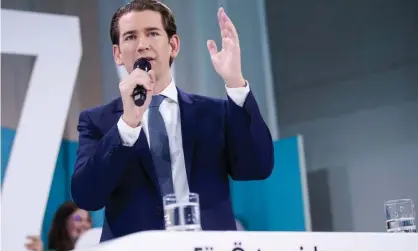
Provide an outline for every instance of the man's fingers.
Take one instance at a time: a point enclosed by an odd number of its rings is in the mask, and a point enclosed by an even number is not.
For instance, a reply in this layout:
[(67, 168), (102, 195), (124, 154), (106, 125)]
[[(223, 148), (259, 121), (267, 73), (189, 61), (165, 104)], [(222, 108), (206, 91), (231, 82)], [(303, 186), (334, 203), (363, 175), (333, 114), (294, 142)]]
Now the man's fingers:
[(226, 13), (223, 8), (220, 8), (218, 12), (218, 19), (222, 28), (222, 36), (223, 38), (226, 37), (230, 38), (234, 40), (234, 42), (238, 42), (238, 34), (236, 29), (234, 25), (229, 17)]
[(208, 50), (211, 56), (215, 55), (218, 51), (217, 46), (214, 40), (208, 40), (207, 43)]
[[(150, 83), (148, 82), (141, 81), (141, 79), (138, 79), (136, 82), (138, 83), (135, 85), (135, 89), (137, 85), (140, 85), (144, 87), (147, 91), (151, 91)], [(140, 83), (142, 84), (139, 84)]]
[(148, 83), (149, 91), (153, 92), (154, 90), (154, 86), (156, 82), (156, 78), (153, 70), (149, 70), (151, 71), (148, 71), (148, 74), (150, 78), (150, 82)]
[(147, 75), (147, 72), (139, 68), (136, 68), (133, 72), (133, 73), (136, 77), (143, 76)]
[(238, 42), (238, 33), (234, 25), (231, 20), (230, 20), (226, 22), (227, 32), (228, 30), (227, 35), (227, 37), (231, 38), (234, 42)]
[(148, 91), (152, 90), (149, 83), (151, 82), (151, 75), (145, 71), (142, 70), (138, 68), (133, 72), (134, 78), (134, 84), (136, 89), (136, 85), (141, 85)]
[(221, 35), (222, 38), (225, 38), (226, 37), (225, 28), (226, 28), (225, 26), (225, 22), (222, 16), (222, 13), (224, 13), (224, 11), (222, 7), (220, 8), (219, 9), (217, 15), (218, 15), (218, 19)]

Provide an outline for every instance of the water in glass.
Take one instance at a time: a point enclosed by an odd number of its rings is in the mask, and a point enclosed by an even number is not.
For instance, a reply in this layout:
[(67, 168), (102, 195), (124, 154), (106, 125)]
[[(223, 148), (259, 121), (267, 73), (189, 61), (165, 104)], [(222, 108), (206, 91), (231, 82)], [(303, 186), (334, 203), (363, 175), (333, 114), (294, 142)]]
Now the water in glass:
[(400, 218), (398, 219), (387, 220), (386, 222), (387, 226), (387, 232), (416, 232), (416, 228), (415, 219), (413, 218)]
[(171, 194), (164, 197), (164, 211), (165, 227), (167, 231), (201, 231), (200, 216), (200, 210), (198, 196), (197, 194), (189, 194), (188, 198), (178, 199), (175, 195)]
[(393, 200), (385, 202), (386, 223), (386, 227), (387, 231), (392, 233), (397, 232), (416, 232), (415, 215), (415, 210), (413, 201), (409, 199), (401, 199), (399, 200)]

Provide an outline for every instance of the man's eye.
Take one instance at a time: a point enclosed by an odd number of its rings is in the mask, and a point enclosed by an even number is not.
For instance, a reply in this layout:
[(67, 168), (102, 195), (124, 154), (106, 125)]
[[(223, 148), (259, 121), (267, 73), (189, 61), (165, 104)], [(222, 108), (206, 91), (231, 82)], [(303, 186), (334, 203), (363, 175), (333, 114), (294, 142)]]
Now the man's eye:
[(126, 37), (125, 40), (131, 40), (136, 39), (136, 36), (132, 35), (130, 35)]

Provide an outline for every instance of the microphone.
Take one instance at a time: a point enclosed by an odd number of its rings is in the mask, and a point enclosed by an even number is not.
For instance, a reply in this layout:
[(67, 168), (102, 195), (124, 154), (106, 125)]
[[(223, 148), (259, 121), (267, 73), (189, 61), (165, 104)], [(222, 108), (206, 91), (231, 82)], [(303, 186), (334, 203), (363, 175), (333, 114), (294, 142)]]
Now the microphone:
[[(137, 86), (134, 90), (132, 95), (135, 105), (140, 106), (142, 106), (144, 103), (146, 99), (147, 90), (142, 86), (138, 85)], [(147, 72), (150, 70), (151, 70), (151, 65), (149, 61), (147, 59), (143, 58), (140, 58), (135, 61), (133, 69), (139, 68)]]

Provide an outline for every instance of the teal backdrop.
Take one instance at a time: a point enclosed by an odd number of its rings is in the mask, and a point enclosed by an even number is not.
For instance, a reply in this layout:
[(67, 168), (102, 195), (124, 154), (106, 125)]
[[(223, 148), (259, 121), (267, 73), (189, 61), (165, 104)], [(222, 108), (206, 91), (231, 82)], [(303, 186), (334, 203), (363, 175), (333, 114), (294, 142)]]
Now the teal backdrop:
[[(262, 230), (275, 231), (279, 230), (294, 231), (304, 231), (310, 229), (310, 223), (309, 215), (306, 215), (304, 194), (301, 169), (300, 146), (300, 137), (294, 137), (274, 142), (275, 167), (272, 175), (266, 181), (248, 182), (231, 182), (231, 188), (234, 208), (234, 212), (237, 218), (243, 222), (247, 229), (252, 230)], [(47, 205), (42, 230), (42, 238), (45, 242), (54, 213), (61, 203), (67, 200), (71, 200), (70, 187), (71, 176), (75, 162), (78, 143), (66, 140), (62, 140)], [(15, 131), (7, 128), (1, 128), (1, 180), (3, 181), (15, 134)], [(92, 213), (93, 221), (93, 226), (101, 226), (103, 221), (103, 210)], [(35, 168), (42, 168), (42, 166), (36, 166)], [(30, 204), (27, 209), (30, 210)]]
[(279, 140), (274, 142), (274, 151), (275, 165), (272, 175), (266, 180), (261, 181), (239, 182), (232, 181), (231, 186), (232, 200), (236, 217), (243, 222), (247, 229), (253, 231), (302, 231), (311, 230), (311, 223), (309, 209), (309, 204), (306, 187), (306, 176), (304, 162), (303, 142), (301, 136), (296, 136)]

